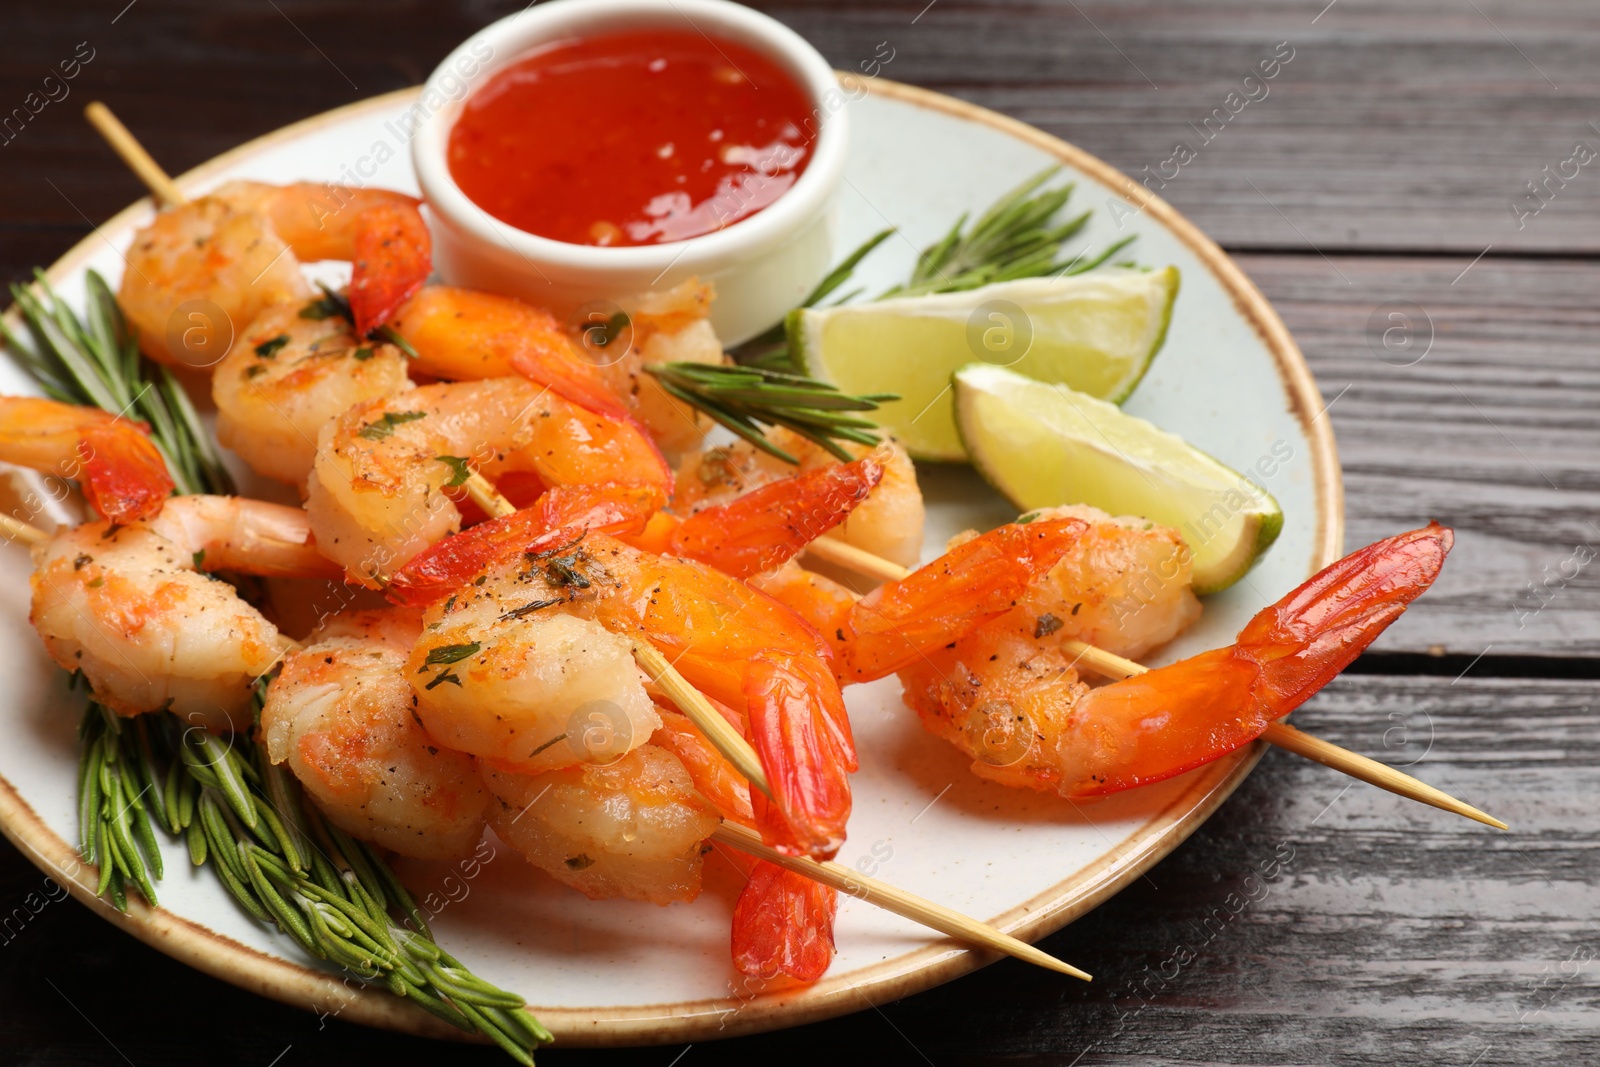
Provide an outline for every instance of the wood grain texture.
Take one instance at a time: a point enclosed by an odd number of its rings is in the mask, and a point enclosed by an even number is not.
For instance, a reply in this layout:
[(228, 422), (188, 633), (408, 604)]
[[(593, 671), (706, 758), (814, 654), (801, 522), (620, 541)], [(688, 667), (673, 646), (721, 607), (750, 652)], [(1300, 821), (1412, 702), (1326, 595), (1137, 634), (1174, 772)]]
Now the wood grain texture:
[(1347, 485), (1347, 546), (1357, 546), (1434, 518), (1455, 528), (1459, 539), (1439, 581), (1375, 646), (1381, 651), (1425, 652), (1438, 646), (1453, 654), (1593, 656), (1600, 642), (1600, 384), (1600, 312), (1595, 301), (1600, 265), (1580, 260), (1483, 260), (1469, 267), (1470, 257), (1241, 256), (1238, 260), (1280, 312), (1305, 353), (1329, 404)]
[[(1583, 141), (1600, 153), (1600, 95), (1587, 60), (1600, 44), (1600, 10), (1582, 3), (1428, 2), (1161, 3), (1061, 2), (972, 3), (940, 0), (911, 24), (927, 0), (860, 11), (839, 0), (777, 4), (768, 8), (812, 39), (840, 66), (856, 70), (882, 40), (897, 50), (885, 76), (937, 88), (1012, 115), (1076, 143), (1137, 178), (1156, 174), (1153, 186), (1226, 247), (1304, 250), (1428, 249), (1591, 252), (1600, 246), (1600, 158), (1549, 192), (1550, 204), (1519, 226), (1510, 204)], [(1248, 87), (1257, 100), (1227, 108), (1227, 98), (1284, 41), (1294, 56), (1266, 85)], [(1198, 154), (1163, 185), (1161, 165), (1181, 142)], [(1208, 132), (1203, 123), (1218, 107), (1227, 109)]]
[[(794, 1032), (681, 1048), (540, 1054), (543, 1064), (786, 1063), (795, 1049), (848, 1062), (1128, 1065), (1147, 1064), (1573, 1065), (1600, 1061), (1600, 874), (1594, 801), (1600, 777), (1600, 570), (1567, 562), (1600, 540), (1600, 343), (1600, 162), (1586, 167), (1518, 230), (1509, 201), (1582, 139), (1600, 148), (1600, 90), (1593, 77), (1600, 13), (1588, 0), (1325, 1), (895, 0), (764, 3), (842, 66), (855, 69), (886, 41), (895, 52), (884, 76), (947, 91), (1045, 127), (1133, 173), (1160, 163), (1280, 40), (1295, 57), (1161, 192), (1240, 258), (1304, 347), (1330, 406), (1346, 471), (1351, 546), (1436, 517), (1461, 535), (1441, 582), (1366, 658), (1295, 718), (1301, 728), (1395, 764), (1512, 822), (1509, 836), (1402, 801), (1276, 751), (1192, 840), (1118, 897), (1042, 945), (1098, 975), (1088, 987), (1007, 961), (923, 995)], [(84, 40), (96, 50), (62, 101), (48, 104), (0, 147), (0, 275), (21, 279), (142, 192), (78, 116), (88, 98), (105, 97), (166, 166), (179, 172), (251, 137), (336, 105), (419, 81), (456, 40), (523, 5), (509, 0), (272, 0), (97, 0), (11, 11), (0, 39), (0, 121)], [(448, 1063), (501, 1064), (496, 1051), (426, 1043), (315, 1018), (202, 977), (117, 932), (77, 904), (51, 902), (41, 874), (0, 844), (0, 1060), (23, 1063), (328, 1064), (435, 1056)], [(1411, 314), (1412, 348), (1398, 332), (1389, 311)], [(1431, 321), (1432, 347), (1410, 364)]]

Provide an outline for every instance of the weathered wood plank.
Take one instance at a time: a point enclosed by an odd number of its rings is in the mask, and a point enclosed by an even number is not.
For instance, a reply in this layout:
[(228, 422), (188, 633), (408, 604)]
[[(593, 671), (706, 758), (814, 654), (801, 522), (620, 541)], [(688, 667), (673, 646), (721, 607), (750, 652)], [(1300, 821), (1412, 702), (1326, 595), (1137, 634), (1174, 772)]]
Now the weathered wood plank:
[(1425, 651), (1435, 645), (1463, 654), (1595, 655), (1600, 637), (1600, 471), (1600, 364), (1595, 357), (1600, 321), (1593, 299), (1600, 266), (1576, 261), (1502, 261), (1486, 258), (1462, 274), (1469, 260), (1246, 255), (1239, 260), (1273, 302), (1303, 347), (1330, 406), (1347, 485), (1348, 545), (1353, 547), (1432, 518), (1457, 527), (1457, 548), (1437, 585), (1378, 643), (1381, 650)]
[[(1157, 172), (1182, 140), (1199, 154), (1160, 190), (1226, 246), (1302, 249), (1416, 249), (1600, 251), (1600, 182), (1589, 165), (1563, 186), (1550, 185), (1551, 203), (1519, 228), (1510, 203), (1583, 140), (1600, 150), (1600, 95), (1588, 68), (1600, 38), (1600, 12), (1576, 0), (1541, 5), (1537, 14), (1509, 0), (1485, 0), (1474, 9), (1446, 0), (1403, 6), (1341, 0), (1312, 25), (1322, 3), (1247, 4), (969, 3), (924, 0), (875, 6), (789, 1), (767, 9), (808, 36), (839, 66), (857, 70), (886, 42), (895, 52), (883, 75), (950, 91), (1065, 136), (1130, 173)], [(451, 44), (515, 4), (386, 5), (370, 0), (270, 6), (234, 0), (225, 4), (141, 3), (113, 26), (103, 12), (80, 8), (52, 11), (52, 23), (0, 38), (0, 105), (18, 107), (82, 41), (96, 51), (59, 103), (48, 103), (9, 144), (0, 182), (7, 218), (75, 224), (108, 216), (138, 192), (78, 118), (82, 101), (106, 96), (170, 169), (185, 169), (248, 138), (330, 107), (421, 80)], [(1196, 129), (1282, 41), (1294, 50), (1287, 64), (1203, 145)], [(372, 26), (402, 23), (404, 33), (374, 35)]]
[[(1581, 140), (1600, 153), (1600, 97), (1589, 62), (1600, 42), (1600, 11), (1580, 3), (1542, 4), (1433, 2), (1399, 5), (1369, 2), (1130, 4), (1108, 2), (983, 4), (940, 2), (923, 12), (925, 0), (866, 10), (829, 0), (816, 4), (787, 2), (769, 9), (816, 42), (837, 65), (857, 70), (883, 40), (896, 50), (884, 75), (950, 92), (1062, 135), (1139, 179), (1143, 176), (1226, 247), (1302, 249), (1404, 249), (1594, 251), (1600, 248), (1600, 167), (1570, 164), (1544, 195), (1550, 204), (1520, 223), (1511, 208), (1547, 165), (1557, 169)], [(1292, 56), (1264, 85), (1243, 83), (1273, 53)], [(1196, 153), (1192, 162), (1165, 165), (1181, 142)]]

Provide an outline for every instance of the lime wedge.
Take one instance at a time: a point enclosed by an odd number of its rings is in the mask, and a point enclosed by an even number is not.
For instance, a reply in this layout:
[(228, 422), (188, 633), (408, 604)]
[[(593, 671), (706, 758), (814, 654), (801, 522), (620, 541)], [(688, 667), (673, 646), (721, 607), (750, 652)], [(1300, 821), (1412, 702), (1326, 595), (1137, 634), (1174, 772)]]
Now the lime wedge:
[(1193, 553), (1192, 571), (1195, 593), (1215, 593), (1239, 580), (1282, 531), (1283, 513), (1272, 496), (1249, 479), (1171, 434), (1110, 404), (1058, 384), (1041, 383), (988, 364), (970, 364), (953, 375), (957, 425), (976, 469), (1021, 510), (1075, 503), (1089, 504), (1116, 515), (1136, 515), (1177, 529)]
[(787, 324), (790, 350), (805, 373), (853, 394), (894, 393), (902, 398), (879, 407), (871, 417), (905, 444), (915, 458), (959, 461), (966, 457), (954, 424), (949, 375), (974, 360), (1005, 367), (1039, 381), (1058, 382), (1118, 404), (1132, 392), (1163, 343), (1180, 282), (1176, 267), (1157, 271), (1108, 271), (1069, 277), (1022, 279), (966, 291), (791, 312)]

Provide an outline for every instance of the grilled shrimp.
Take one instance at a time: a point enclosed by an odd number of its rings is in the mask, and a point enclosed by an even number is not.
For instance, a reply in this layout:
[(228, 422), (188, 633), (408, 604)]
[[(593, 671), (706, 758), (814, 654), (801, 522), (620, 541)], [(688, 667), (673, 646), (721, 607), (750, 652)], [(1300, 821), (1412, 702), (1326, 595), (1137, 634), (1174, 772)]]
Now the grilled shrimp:
[(482, 836), (490, 798), (471, 757), (439, 745), (414, 718), (412, 692), (402, 668), (422, 628), (418, 611), (396, 608), (338, 614), (325, 621), (301, 649), (289, 653), (277, 678), (270, 684), (260, 719), (268, 753), (274, 763), (286, 763), (323, 812), (334, 823), (354, 836), (408, 856), (429, 860), (457, 858), (469, 852)]
[(498, 378), (478, 382), (438, 383), (354, 406), (322, 429), (306, 502), (319, 546), (355, 579), (373, 585), (424, 549), (460, 528), (460, 512), (444, 489), (460, 482), (469, 463), (494, 480), (506, 474), (528, 474), (547, 485), (613, 482), (666, 485), (670, 474), (650, 439), (629, 421), (598, 414), (523, 378)]
[(266, 576), (335, 577), (339, 573), (313, 547), (305, 514), (298, 509), (231, 497), (197, 496), (174, 497), (153, 517), (127, 524), (99, 520), (61, 531), (36, 549), (30, 618), (53, 659), (66, 670), (82, 670), (97, 698), (120, 714), (131, 715), (168, 708), (186, 720), (216, 730), (249, 728), (253, 718), (251, 695), (255, 679), (275, 664), (292, 643), (227, 584), (208, 577), (206, 570), (226, 570)]
[[(909, 703), (929, 729), (974, 757), (973, 771), (996, 781), (1077, 797), (1095, 796), (1156, 782), (1222, 757), (1261, 735), (1272, 721), (1287, 715), (1339, 673), (1431, 584), (1452, 544), (1451, 532), (1437, 524), (1378, 542), (1340, 560), (1255, 616), (1240, 633), (1238, 643), (1093, 690), (1079, 681), (1072, 658), (1052, 636), (1067, 632), (1059, 601), (1044, 615), (1026, 601), (1039, 589), (1036, 579), (1097, 535), (1081, 517), (1056, 517), (998, 529), (960, 545), (944, 557), (862, 599), (847, 625), (846, 676), (862, 680), (898, 670)], [(1100, 531), (1126, 544), (1107, 548), (1108, 557), (1132, 560), (1159, 543)], [(1162, 631), (1152, 619), (1139, 619), (1122, 641), (1125, 649), (1137, 648)], [(1094, 607), (1128, 603), (1117, 589), (1128, 571), (1111, 569), (1113, 592)]]
[(234, 451), (257, 472), (280, 481), (303, 485), (311, 472), (322, 427), (357, 403), (393, 396), (410, 389), (405, 356), (391, 344), (362, 340), (344, 318), (309, 319), (302, 316), (303, 304), (285, 303), (266, 308), (239, 336), (212, 376), (212, 395), (217, 407), (218, 442)]
[(583, 764), (529, 776), (483, 765), (483, 778), (499, 803), (491, 808), (490, 823), (495, 833), (536, 866), (593, 899), (620, 897), (660, 904), (692, 900), (700, 892), (703, 843), (719, 823), (715, 808), (695, 790), (683, 763), (665, 749), (646, 744), (605, 765)]
[(148, 436), (143, 425), (95, 408), (30, 397), (0, 397), (0, 461), (79, 481), (87, 500), (100, 514), (114, 522), (131, 522), (156, 512), (175, 489), (162, 456)]
[(1113, 517), (1098, 509), (1081, 505), (1044, 509), (1028, 514), (1029, 521), (1079, 519), (1088, 525), (1080, 538), (1042, 575), (1029, 584), (1018, 606), (1003, 619), (1015, 630), (1042, 638), (1074, 638), (1127, 658), (1138, 659), (1184, 632), (1201, 615), (1201, 605), (1192, 590), (1190, 553), (1176, 530), (1134, 517)]
[(395, 192), (307, 183), (278, 186), (239, 181), (224, 184), (209, 195), (164, 211), (134, 236), (117, 300), (135, 328), (144, 354), (162, 363), (208, 365), (213, 359), (198, 360), (185, 343), (185, 332), (194, 327), (218, 328), (213, 312), (220, 311), (234, 329), (243, 329), (271, 305), (286, 301), (302, 303), (314, 293), (300, 268), (300, 262), (339, 258), (354, 263), (350, 299), (359, 336), (382, 324), (422, 283), (431, 269), (431, 243), (414, 198)]
[(636, 298), (625, 328), (619, 328), (608, 319), (577, 323), (577, 333), (557, 321), (548, 311), (509, 297), (446, 286), (426, 286), (399, 309), (391, 324), (417, 352), (416, 370), (439, 379), (468, 380), (521, 375), (556, 389), (566, 398), (599, 413), (636, 418), (661, 447), (675, 452), (698, 444), (707, 424), (692, 408), (666, 393), (655, 378), (641, 371), (645, 365), (674, 361), (721, 363), (724, 353), (708, 321), (709, 287), (691, 280), (668, 292)]
[[(846, 443), (844, 447), (859, 459), (870, 454), (883, 466), (883, 476), (871, 493), (830, 535), (854, 546), (907, 567), (915, 567), (920, 559), (925, 511), (912, 462), (902, 446), (891, 439), (874, 448)], [(686, 515), (728, 502), (752, 490), (794, 475), (796, 468), (741, 440), (735, 444), (687, 454), (678, 465), (673, 510)], [(767, 436), (774, 444), (800, 459), (799, 474), (835, 466), (839, 461), (819, 446), (779, 426)]]
[(581, 762), (608, 763), (647, 741), (660, 722), (632, 656), (630, 641), (586, 617), (540, 611), (540, 594), (511, 584), (489, 583), (472, 593), (452, 598), (427, 614), (427, 626), (404, 662), (404, 676), (413, 688), (416, 713), (430, 734), (449, 747), (478, 756), (510, 771), (532, 774)]
[[(752, 798), (762, 834), (778, 847), (815, 856), (831, 856), (842, 842), (850, 805), (847, 772), (855, 768), (854, 745), (826, 643), (789, 608), (705, 564), (645, 552), (590, 527), (558, 527), (531, 541), (503, 537), (520, 520), (510, 517), (477, 526), (417, 557), (394, 576), (389, 594), (408, 602), (434, 605), (424, 617), (429, 625), (464, 610), (505, 612), (511, 604), (523, 619), (569, 614), (593, 620), (612, 632), (640, 636), (659, 648), (695, 688), (740, 712), (775, 792), (771, 803), (759, 794)], [(497, 549), (499, 558), (486, 562), (484, 555), (464, 548), (482, 540)]]

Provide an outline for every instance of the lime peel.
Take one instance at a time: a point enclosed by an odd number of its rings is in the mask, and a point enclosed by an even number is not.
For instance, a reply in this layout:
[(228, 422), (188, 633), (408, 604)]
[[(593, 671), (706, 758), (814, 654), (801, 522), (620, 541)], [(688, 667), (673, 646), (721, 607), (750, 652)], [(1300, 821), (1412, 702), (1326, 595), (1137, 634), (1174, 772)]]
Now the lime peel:
[(1124, 270), (1063, 277), (1021, 279), (964, 291), (831, 307), (797, 309), (787, 319), (790, 350), (805, 373), (853, 394), (896, 393), (901, 399), (882, 406), (872, 417), (918, 458), (955, 462), (967, 458), (955, 425), (949, 375), (976, 358), (1043, 381), (1059, 382), (1117, 404), (1133, 392), (1165, 340), (1179, 286), (1179, 271), (1169, 267), (1154, 271)]
[(1134, 514), (1178, 529), (1191, 550), (1195, 592), (1214, 593), (1238, 581), (1273, 543), (1282, 530), (1283, 514), (1275, 499), (1260, 485), (1174, 435), (1113, 405), (1060, 384), (1041, 383), (992, 365), (974, 362), (952, 375), (957, 427), (978, 472), (1022, 511), (1070, 503), (1085, 503), (1115, 514)]

